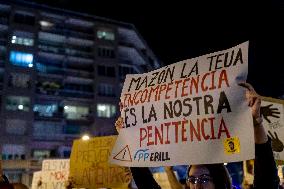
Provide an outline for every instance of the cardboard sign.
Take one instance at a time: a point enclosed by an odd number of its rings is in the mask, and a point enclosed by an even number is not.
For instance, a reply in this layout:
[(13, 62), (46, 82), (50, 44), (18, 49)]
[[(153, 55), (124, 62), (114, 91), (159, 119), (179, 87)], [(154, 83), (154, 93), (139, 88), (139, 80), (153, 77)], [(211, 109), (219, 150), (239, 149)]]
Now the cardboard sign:
[(271, 139), (273, 153), (276, 160), (284, 160), (284, 144), (283, 146), (284, 140), (284, 100), (275, 99), (266, 97), (263, 97), (261, 107), (261, 112), (263, 120), (263, 124), (268, 134), (268, 135)]
[(115, 142), (117, 136), (109, 136), (105, 137), (96, 137), (86, 141), (80, 140), (74, 140), (73, 144), (70, 161), (70, 175), (73, 179), (74, 183), (74, 187), (95, 188), (127, 188), (131, 180), (131, 176), (129, 168), (127, 168), (109, 164), (108, 161), (109, 156)]
[(32, 185), (32, 189), (65, 189), (65, 183), (68, 179), (69, 173), (69, 159), (57, 159), (55, 160), (43, 160), (42, 167), (42, 171), (36, 172), (34, 173)]
[[(124, 84), (121, 96), (121, 115), (124, 119), (124, 125), (121, 130), (110, 158), (111, 162), (119, 165), (145, 167), (214, 163), (241, 161), (254, 158), (254, 141), (251, 111), (245, 99), (245, 89), (237, 84), (246, 80), (248, 65), (248, 41), (232, 48), (183, 61), (143, 74), (127, 75)], [(235, 148), (231, 149), (233, 143)]]

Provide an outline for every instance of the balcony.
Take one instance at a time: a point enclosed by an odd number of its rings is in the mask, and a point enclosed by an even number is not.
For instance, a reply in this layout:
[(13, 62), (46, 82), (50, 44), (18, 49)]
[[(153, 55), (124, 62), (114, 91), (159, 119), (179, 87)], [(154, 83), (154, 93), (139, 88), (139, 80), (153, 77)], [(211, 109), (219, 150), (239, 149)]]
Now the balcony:
[(59, 26), (48, 27), (44, 27), (38, 26), (40, 27), (42, 32), (39, 33), (46, 33), (44, 32), (48, 33), (55, 34), (63, 36), (67, 35), (66, 34), (66, 28)]
[(69, 18), (65, 20), (66, 25), (68, 29), (73, 30), (80, 31), (85, 33), (89, 33), (89, 34), (93, 33), (93, 31), (94, 23), (92, 21), (88, 21), (74, 18)]
[(90, 34), (77, 31), (71, 30), (66, 30), (66, 35), (72, 37), (80, 38), (81, 39), (94, 40), (94, 35)]
[(64, 141), (64, 136), (63, 138), (61, 134), (53, 134), (51, 135), (37, 135), (33, 136), (33, 140), (40, 141), (51, 141), (53, 142)]
[[(0, 38), (0, 47), (4, 47), (6, 49), (7, 44), (7, 40), (3, 38)], [(0, 33), (0, 35), (1, 35), (1, 34)]]
[(37, 141), (41, 141), (58, 142), (67, 142), (65, 141), (72, 143), (74, 139), (79, 139), (81, 136), (77, 134), (55, 134), (51, 135), (41, 135), (33, 136), (33, 140)]
[(36, 69), (39, 73), (43, 74), (47, 74), (58, 75), (63, 76), (64, 74), (64, 70), (62, 68), (54, 66), (47, 66), (43, 64), (39, 63), (36, 63)]
[(94, 73), (85, 71), (83, 71), (75, 69), (70, 69), (66, 68), (65, 70), (65, 74), (68, 76), (79, 77), (83, 78), (92, 79), (94, 78)]
[(66, 89), (62, 89), (61, 91), (60, 89), (59, 95), (62, 96), (67, 97), (78, 98), (93, 99), (94, 97), (94, 93), (92, 92), (82, 91), (74, 90)]
[(53, 34), (64, 36), (74, 37), (82, 39), (91, 40), (93, 41), (94, 39), (94, 35), (92, 34), (79, 31), (73, 30), (74, 29), (70, 30), (64, 26), (62, 26), (57, 25), (53, 27), (47, 27), (49, 28), (44, 27), (41, 27), (41, 31)]
[(39, 112), (34, 112), (34, 116), (35, 120), (40, 121), (61, 121), (64, 117), (63, 113), (57, 113), (59, 112), (53, 113), (51, 117), (40, 115)]
[(2, 17), (0, 17), (0, 24), (3, 25), (8, 25), (9, 21), (8, 18)]
[(121, 40), (119, 41), (119, 45), (123, 46), (132, 47), (130, 48), (135, 48), (135, 45), (133, 43)]
[(66, 58), (65, 57), (64, 55), (60, 55), (53, 53), (42, 52), (38, 52), (38, 56), (41, 60), (42, 59), (53, 61), (58, 61), (56, 62), (62, 61)]
[(94, 60), (89, 58), (76, 57), (72, 56), (68, 56), (67, 58), (67, 62), (75, 63), (79, 65), (82, 64), (93, 64), (94, 62)]
[(72, 125), (72, 124), (79, 125), (88, 125), (94, 122), (94, 117), (90, 114), (86, 115), (82, 115), (79, 119), (79, 116), (78, 118), (74, 118), (70, 119), (66, 118), (66, 124), (69, 125), (67, 124)]
[(6, 170), (21, 169), (27, 169), (40, 170), (42, 165), (42, 162), (38, 160), (2, 160), (2, 168)]
[(73, 37), (69, 37), (68, 39), (67, 37), (67, 43), (71, 45), (78, 46), (91, 47), (95, 44), (94, 43), (93, 39), (90, 40), (77, 38)]
[(93, 53), (92, 52), (88, 53), (90, 52), (84, 52), (86, 51), (77, 50), (68, 48), (66, 49), (65, 50), (66, 54), (71, 56), (84, 58), (89, 59), (93, 59), (94, 57)]
[(135, 30), (133, 30), (125, 28), (118, 28), (119, 40), (120, 43), (123, 42), (130, 44), (135, 44), (135, 46), (139, 49), (144, 49), (146, 48), (145, 43), (143, 40)]
[(64, 48), (56, 47), (55, 47), (44, 45), (39, 44), (38, 47), (39, 50), (43, 52), (56, 54), (59, 55), (63, 55), (65, 54), (65, 50)]
[(65, 40), (66, 42), (66, 37), (63, 35), (53, 33), (45, 32), (39, 32), (38, 35), (39, 42), (49, 43), (54, 44), (64, 44)]
[(38, 44), (41, 45), (50, 46), (58, 48), (64, 48), (64, 44), (60, 42), (57, 42), (44, 39), (39, 39)]
[(120, 45), (118, 49), (118, 55), (119, 59), (124, 59), (131, 60), (134, 64), (139, 65), (143, 65), (147, 64), (146, 58), (140, 51), (135, 48), (127, 46), (122, 46)]

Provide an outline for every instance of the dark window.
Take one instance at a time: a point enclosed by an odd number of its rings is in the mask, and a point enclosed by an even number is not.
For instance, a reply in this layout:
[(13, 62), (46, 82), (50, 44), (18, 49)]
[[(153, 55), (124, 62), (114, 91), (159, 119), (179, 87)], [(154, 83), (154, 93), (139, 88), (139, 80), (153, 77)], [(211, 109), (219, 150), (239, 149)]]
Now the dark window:
[(98, 75), (103, 76), (105, 76), (105, 66), (98, 66)]
[(105, 58), (115, 58), (115, 56), (114, 49), (106, 47), (99, 47), (98, 50), (98, 56)]
[(10, 73), (8, 85), (11, 87), (22, 88), (30, 88), (31, 86), (30, 80), (30, 76), (28, 74), (16, 73)]
[(113, 67), (107, 67), (107, 76), (114, 77), (115, 77), (115, 68)]
[(65, 128), (65, 134), (80, 134), (80, 126), (76, 125), (67, 125)]
[(128, 74), (133, 74), (137, 73), (132, 67), (126, 66), (119, 66), (119, 73), (120, 77), (124, 77)]
[(115, 77), (115, 69), (114, 67), (106, 66), (98, 66), (98, 75), (103, 76), (111, 77)]
[(21, 24), (32, 25), (36, 24), (35, 23), (35, 17), (31, 15), (28, 15), (20, 13), (15, 13), (14, 18), (14, 22)]
[(100, 83), (98, 86), (98, 95), (101, 96), (105, 96), (114, 97), (115, 95), (115, 89), (113, 85), (105, 83)]

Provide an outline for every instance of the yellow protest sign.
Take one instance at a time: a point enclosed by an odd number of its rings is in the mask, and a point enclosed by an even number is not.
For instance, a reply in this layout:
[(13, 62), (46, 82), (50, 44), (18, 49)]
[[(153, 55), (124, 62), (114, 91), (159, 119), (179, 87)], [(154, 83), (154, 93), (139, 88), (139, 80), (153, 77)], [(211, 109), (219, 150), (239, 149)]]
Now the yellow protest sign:
[(74, 140), (70, 160), (70, 175), (73, 179), (74, 187), (93, 188), (91, 189), (100, 188), (115, 188), (126, 189), (131, 180), (131, 176), (129, 168), (113, 165), (109, 165), (108, 161), (110, 153), (116, 140), (116, 136), (107, 136), (103, 137), (96, 137), (86, 141), (80, 140)]

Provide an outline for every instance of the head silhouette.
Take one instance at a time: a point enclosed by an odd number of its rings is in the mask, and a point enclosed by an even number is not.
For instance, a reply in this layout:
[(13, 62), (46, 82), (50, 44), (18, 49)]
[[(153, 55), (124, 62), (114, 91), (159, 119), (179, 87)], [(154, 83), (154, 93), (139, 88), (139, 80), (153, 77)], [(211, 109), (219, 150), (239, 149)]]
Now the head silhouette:
[(234, 150), (235, 149), (234, 144), (231, 140), (228, 144), (229, 144), (229, 146), (230, 150)]

